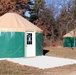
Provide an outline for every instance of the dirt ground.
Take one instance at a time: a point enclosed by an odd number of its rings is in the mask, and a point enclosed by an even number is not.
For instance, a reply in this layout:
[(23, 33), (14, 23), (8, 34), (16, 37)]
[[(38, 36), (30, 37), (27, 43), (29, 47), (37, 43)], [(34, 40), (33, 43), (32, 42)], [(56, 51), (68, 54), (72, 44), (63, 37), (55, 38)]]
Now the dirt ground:
[[(76, 64), (63, 66), (64, 67), (59, 67), (46, 69), (42, 69), (36, 68), (29, 66), (23, 66), (19, 64), (11, 62), (5, 60), (1, 60), (0, 63), (0, 75), (76, 75)], [(57, 47), (45, 47), (43, 53), (44, 51), (44, 55), (47, 56), (52, 56), (59, 57), (64, 58), (62, 57), (67, 58), (76, 59), (76, 49), (67, 48)]]
[(61, 46), (54, 47), (48, 46), (49, 47), (44, 47), (43, 53), (45, 54), (43, 55), (50, 56), (59, 57), (63, 58), (76, 59), (76, 48), (66, 48), (65, 46), (65, 48)]
[(44, 69), (33, 68), (35, 67), (23, 66), (16, 63), (14, 63), (4, 60), (5, 61), (0, 61), (0, 75), (76, 75), (76, 64), (66, 66), (54, 68), (45, 69), (43, 70)]
[(76, 65), (67, 65), (69, 66), (58, 67), (58, 68), (49, 69), (47, 70), (51, 72), (51, 73), (47, 75), (76, 75)]
[[(76, 48), (65, 48), (61, 46), (54, 47), (48, 46), (50, 47), (45, 47), (44, 50), (44, 54), (47, 56), (51, 56), (64, 58), (75, 59), (76, 59)], [(55, 72), (52, 72), (52, 75), (76, 75), (76, 64), (72, 65), (69, 65), (65, 66), (52, 69), (54, 71), (55, 69)], [(51, 74), (50, 73), (50, 75), (51, 75)]]

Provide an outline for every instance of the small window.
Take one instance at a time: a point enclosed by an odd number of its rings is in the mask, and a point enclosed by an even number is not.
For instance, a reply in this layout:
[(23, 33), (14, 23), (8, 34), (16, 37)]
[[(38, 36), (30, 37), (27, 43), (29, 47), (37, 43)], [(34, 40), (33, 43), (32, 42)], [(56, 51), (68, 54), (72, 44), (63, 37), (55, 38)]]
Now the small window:
[(31, 45), (32, 43), (32, 33), (27, 33), (27, 45)]

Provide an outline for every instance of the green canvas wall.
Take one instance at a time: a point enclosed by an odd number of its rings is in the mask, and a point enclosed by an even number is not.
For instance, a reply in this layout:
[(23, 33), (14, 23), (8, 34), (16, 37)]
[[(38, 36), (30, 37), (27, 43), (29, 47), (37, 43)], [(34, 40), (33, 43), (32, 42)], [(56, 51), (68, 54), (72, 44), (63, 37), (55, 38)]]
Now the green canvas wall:
[(42, 55), (43, 54), (43, 50), (41, 49), (43, 49), (42, 42), (43, 44), (42, 33), (36, 33), (36, 56)]
[(64, 40), (64, 47), (74, 47), (74, 39), (75, 41), (75, 48), (76, 46), (76, 39), (73, 38), (75, 37), (65, 37)]
[(11, 58), (24, 57), (24, 33), (22, 32), (0, 32), (0, 58)]
[[(25, 53), (26, 55), (25, 51), (26, 53), (25, 48), (25, 46), (24, 48), (25, 44), (25, 40), (26, 41), (24, 37), (25, 35), (25, 33), (23, 32), (0, 32), (0, 58), (14, 58), (25, 57)], [(35, 35), (36, 39), (36, 56), (38, 56), (42, 55), (43, 51), (42, 48), (43, 50), (42, 43), (42, 33), (36, 33), (36, 37)]]

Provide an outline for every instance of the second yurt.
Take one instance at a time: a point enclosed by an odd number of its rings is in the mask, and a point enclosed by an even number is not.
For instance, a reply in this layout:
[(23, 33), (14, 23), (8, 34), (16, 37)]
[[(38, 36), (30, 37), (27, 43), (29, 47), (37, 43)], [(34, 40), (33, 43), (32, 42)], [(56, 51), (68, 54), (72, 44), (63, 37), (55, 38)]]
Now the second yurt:
[(76, 30), (72, 30), (74, 31), (71, 31), (63, 36), (63, 46), (66, 47), (76, 47)]

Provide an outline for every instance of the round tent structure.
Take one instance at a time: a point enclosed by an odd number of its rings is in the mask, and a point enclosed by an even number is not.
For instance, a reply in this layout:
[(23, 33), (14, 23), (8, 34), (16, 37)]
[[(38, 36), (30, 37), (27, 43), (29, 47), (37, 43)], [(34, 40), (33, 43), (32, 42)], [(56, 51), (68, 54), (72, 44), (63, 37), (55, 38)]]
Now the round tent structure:
[(27, 20), (21, 16), (15, 13), (8, 13), (4, 14), (4, 15), (0, 17), (0, 58), (12, 58), (27, 57), (33, 57), (37, 56), (42, 55), (42, 30)]
[(63, 43), (64, 47), (76, 47), (76, 30), (72, 30), (74, 31), (71, 31), (63, 36)]

